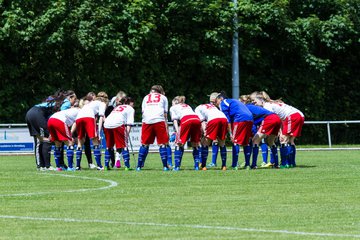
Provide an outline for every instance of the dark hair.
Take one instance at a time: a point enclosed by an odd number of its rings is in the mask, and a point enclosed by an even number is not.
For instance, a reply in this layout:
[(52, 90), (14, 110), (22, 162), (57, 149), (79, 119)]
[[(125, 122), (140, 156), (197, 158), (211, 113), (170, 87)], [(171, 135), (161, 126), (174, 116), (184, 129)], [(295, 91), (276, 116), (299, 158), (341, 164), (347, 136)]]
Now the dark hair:
[(127, 101), (126, 99), (125, 104), (130, 105), (128, 104), (133, 103), (136, 101), (131, 97), (127, 97)]
[(72, 90), (68, 90), (64, 92), (65, 96), (67, 97), (71, 97), (76, 95), (74, 91)]
[(59, 111), (64, 100), (67, 96), (65, 91), (61, 89), (58, 89), (54, 94), (48, 97), (46, 102), (48, 102), (50, 106), (51, 104), (53, 107), (52, 111), (55, 112)]
[(160, 85), (154, 85), (151, 87), (151, 91), (152, 90), (163, 95), (165, 95), (165, 93), (163, 87)]
[(134, 102), (134, 99), (130, 97), (126, 97), (128, 96), (124, 97), (119, 101), (120, 106), (121, 105), (125, 105), (123, 104), (128, 105), (133, 102)]
[(84, 98), (84, 100), (92, 101), (96, 96), (96, 93), (92, 92), (91, 92), (87, 93), (87, 94)]
[(58, 90), (55, 94), (55, 101), (54, 112), (56, 112), (60, 110), (61, 106), (63, 103), (65, 99), (68, 95), (67, 96), (67, 91), (62, 90)]
[(217, 98), (220, 98), (221, 97), (225, 99), (228, 98), (226, 93), (223, 89), (221, 92), (220, 90), (220, 93)]

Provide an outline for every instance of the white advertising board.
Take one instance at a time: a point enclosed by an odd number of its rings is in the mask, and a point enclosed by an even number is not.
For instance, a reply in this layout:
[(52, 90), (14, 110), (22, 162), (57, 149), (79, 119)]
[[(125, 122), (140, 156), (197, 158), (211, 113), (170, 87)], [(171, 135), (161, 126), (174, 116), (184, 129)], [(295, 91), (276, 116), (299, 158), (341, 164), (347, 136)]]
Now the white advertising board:
[[(7, 127), (2, 127), (0, 130), (0, 153), (5, 153), (10, 152), (8, 153), (14, 152), (12, 153), (21, 152), (34, 152), (34, 139), (29, 134), (29, 130), (25, 127), (15, 127), (11, 128)], [(132, 147), (132, 151), (137, 152), (141, 145), (141, 124), (137, 124), (131, 128), (130, 137), (129, 147)], [(155, 143), (150, 145), (150, 151), (158, 151), (158, 147), (155, 139)], [(105, 138), (103, 136), (102, 141), (102, 148), (105, 148), (106, 146)], [(170, 137), (174, 133), (171, 126), (169, 131)], [(174, 143), (170, 143), (170, 147), (174, 148)]]
[[(138, 152), (139, 149), (141, 145), (141, 126), (135, 126), (131, 128), (130, 135), (130, 140), (129, 145), (131, 144), (134, 152)], [(152, 151), (158, 151), (159, 148), (155, 140), (154, 144), (150, 145), (149, 150)], [(171, 131), (170, 129), (169, 135), (171, 136), (173, 133), (172, 129)], [(170, 145), (173, 149), (174, 147), (174, 143), (170, 143)], [(186, 144), (185, 147), (186, 149)], [(129, 147), (131, 147), (130, 145)]]
[(32, 152), (34, 148), (34, 139), (29, 134), (29, 132), (27, 128), (0, 128), (0, 152)]

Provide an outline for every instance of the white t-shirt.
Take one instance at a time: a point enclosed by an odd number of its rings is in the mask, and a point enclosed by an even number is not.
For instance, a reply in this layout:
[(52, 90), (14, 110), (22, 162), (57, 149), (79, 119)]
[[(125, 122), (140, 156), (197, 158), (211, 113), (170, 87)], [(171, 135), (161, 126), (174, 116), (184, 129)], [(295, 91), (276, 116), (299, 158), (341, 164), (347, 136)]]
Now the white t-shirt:
[(196, 107), (195, 112), (199, 117), (201, 121), (206, 121), (206, 122), (210, 121), (214, 119), (221, 118), (227, 119), (224, 113), (217, 108), (217, 107), (212, 104), (203, 104)]
[(50, 118), (54, 118), (60, 120), (65, 123), (68, 127), (72, 126), (75, 121), (78, 114), (80, 110), (80, 108), (74, 107), (64, 110), (62, 110), (53, 114)]
[(181, 120), (184, 116), (191, 115), (196, 115), (195, 113), (189, 105), (185, 104), (181, 103), (183, 104), (177, 104), (171, 107), (170, 110), (171, 119), (172, 121), (177, 120)]
[(263, 107), (266, 109), (275, 113), (279, 116), (281, 120), (285, 120), (286, 118), (292, 114), (296, 113), (300, 113), (303, 117), (304, 116), (302, 112), (299, 110), (291, 106), (284, 103), (268, 102), (266, 102)]
[(83, 108), (81, 108), (78, 114), (77, 119), (88, 117), (95, 118), (95, 117), (98, 113), (99, 116), (104, 116), (106, 107), (106, 105), (105, 103), (98, 100), (94, 100), (84, 105)]
[(134, 116), (135, 110), (129, 105), (118, 105), (118, 106), (114, 108), (112, 112), (107, 116), (104, 122), (104, 128), (112, 129), (124, 125), (133, 125), (134, 123)]
[(151, 124), (159, 122), (165, 121), (165, 115), (168, 111), (168, 99), (163, 95), (159, 93), (150, 93), (143, 98), (142, 105), (142, 122), (147, 124)]

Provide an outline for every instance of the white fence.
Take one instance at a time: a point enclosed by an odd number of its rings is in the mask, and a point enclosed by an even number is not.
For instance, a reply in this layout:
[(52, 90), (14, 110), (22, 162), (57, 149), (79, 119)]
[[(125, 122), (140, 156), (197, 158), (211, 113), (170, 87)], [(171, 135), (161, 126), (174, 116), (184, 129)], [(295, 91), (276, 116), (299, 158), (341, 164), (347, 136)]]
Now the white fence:
[(360, 120), (348, 120), (350, 121), (344, 120), (346, 121), (305, 121), (305, 124), (319, 124), (326, 125), (327, 129), (328, 144), (329, 148), (332, 148), (331, 133), (331, 127), (329, 127), (333, 124), (345, 124), (343, 125), (352, 124), (356, 124), (360, 123)]
[[(33, 138), (29, 136), (28, 130), (26, 124), (0, 124), (0, 153), (8, 153), (33, 152), (34, 147)], [(352, 120), (348, 121), (305, 121), (305, 124), (309, 124), (316, 125), (314, 124), (326, 125), (327, 130), (328, 144), (328, 148), (322, 148), (320, 150), (332, 149), (331, 132), (331, 125), (338, 124), (359, 124), (360, 120)], [(141, 133), (140, 129), (142, 124), (138, 121), (133, 128), (130, 134), (132, 146), (135, 152), (139, 149), (140, 145)], [(156, 145), (151, 145), (151, 150), (157, 150)], [(311, 150), (316, 150), (320, 148), (313, 149)], [(354, 149), (360, 149), (358, 148), (351, 148)], [(173, 125), (170, 122), (169, 125)], [(172, 132), (170, 130), (170, 135)]]

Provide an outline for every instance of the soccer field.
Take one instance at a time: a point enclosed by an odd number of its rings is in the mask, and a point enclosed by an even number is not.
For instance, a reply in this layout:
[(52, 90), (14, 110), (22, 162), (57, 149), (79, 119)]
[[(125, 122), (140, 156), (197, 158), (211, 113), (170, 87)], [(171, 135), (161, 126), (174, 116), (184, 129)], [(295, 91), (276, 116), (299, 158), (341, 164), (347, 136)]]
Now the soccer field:
[[(297, 168), (289, 169), (268, 169), (228, 171), (222, 171), (218, 168), (205, 171), (193, 171), (191, 154), (185, 153), (183, 163), (183, 170), (178, 172), (163, 172), (159, 154), (149, 154), (143, 172), (126, 171), (122, 168), (103, 172), (87, 169), (85, 165), (82, 172), (40, 172), (35, 170), (34, 160), (32, 156), (0, 156), (1, 169), (0, 178), (0, 239), (187, 239), (360, 239), (360, 151), (297, 151)], [(130, 162), (134, 167), (133, 157)]]

